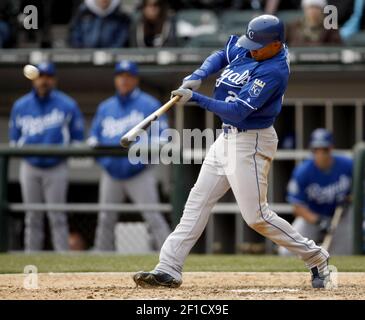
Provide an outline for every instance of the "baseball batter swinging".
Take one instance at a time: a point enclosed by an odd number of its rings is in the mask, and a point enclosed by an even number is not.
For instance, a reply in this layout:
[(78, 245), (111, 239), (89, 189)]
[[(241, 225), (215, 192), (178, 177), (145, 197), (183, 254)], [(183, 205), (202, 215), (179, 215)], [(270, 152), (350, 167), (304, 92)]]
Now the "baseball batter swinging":
[[(160, 252), (160, 261), (152, 272), (138, 272), (133, 278), (137, 285), (144, 287), (153, 286), (180, 287), (182, 280), (182, 270), (185, 259), (205, 228), (212, 208), (219, 199), (231, 188), (244, 219), (251, 228), (300, 257), (311, 272), (313, 288), (324, 288), (329, 282), (328, 260), (329, 256), (328, 252), (294, 230), (288, 222), (281, 218), (269, 208), (267, 201), (267, 182), (270, 165), (277, 149), (278, 140), (273, 124), (281, 109), (283, 96), (287, 86), (290, 71), (289, 67), (288, 50), (284, 42), (284, 25), (277, 17), (270, 15), (262, 15), (250, 21), (245, 35), (241, 37), (231, 35), (224, 49), (214, 53), (206, 59), (199, 69), (184, 79), (182, 86), (171, 94), (181, 96), (179, 103), (183, 104), (190, 100), (198, 103), (200, 107), (213, 112), (221, 118), (223, 131), (211, 147), (204, 161), (198, 178), (190, 193), (180, 222), (166, 240)], [(224, 69), (216, 81), (213, 99), (196, 92), (205, 77)], [(227, 148), (234, 148), (235, 152), (234, 156), (225, 157)]]

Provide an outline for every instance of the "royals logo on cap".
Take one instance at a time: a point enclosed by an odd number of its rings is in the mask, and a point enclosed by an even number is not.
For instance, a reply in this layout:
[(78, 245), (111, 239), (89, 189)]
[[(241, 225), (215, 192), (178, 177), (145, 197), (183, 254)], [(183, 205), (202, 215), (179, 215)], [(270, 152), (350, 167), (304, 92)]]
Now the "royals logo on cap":
[(249, 95), (252, 97), (258, 97), (262, 90), (266, 84), (266, 83), (258, 79), (255, 79), (253, 84), (251, 86), (249, 90)]
[(250, 30), (247, 32), (247, 34), (248, 38), (252, 40), (254, 39), (254, 31)]

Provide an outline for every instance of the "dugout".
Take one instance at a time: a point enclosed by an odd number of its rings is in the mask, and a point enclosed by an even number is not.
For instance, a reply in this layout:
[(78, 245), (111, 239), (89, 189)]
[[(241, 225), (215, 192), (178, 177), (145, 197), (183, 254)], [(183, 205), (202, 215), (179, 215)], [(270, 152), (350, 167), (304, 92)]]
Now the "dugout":
[[(285, 203), (286, 184), (296, 163), (308, 155), (307, 142), (310, 132), (317, 127), (326, 127), (334, 132), (338, 152), (351, 155), (354, 144), (364, 140), (365, 109), (365, 93), (364, 89), (365, 77), (365, 48), (360, 48), (291, 48), (291, 75), (282, 112), (275, 125), (280, 141), (279, 149), (271, 171), (268, 197), (275, 210), (290, 221), (292, 219), (290, 207)], [(150, 49), (92, 50), (56, 49), (52, 50), (13, 49), (0, 52), (0, 71), (2, 75), (0, 79), (0, 143), (7, 143), (7, 123), (10, 110), (14, 100), (27, 92), (30, 88), (30, 83), (22, 76), (22, 68), (27, 62), (36, 63), (44, 59), (51, 59), (57, 64), (59, 79), (59, 88), (77, 100), (86, 119), (87, 129), (99, 102), (113, 94), (113, 62), (123, 59), (133, 59), (141, 65), (141, 87), (163, 101), (168, 100), (171, 90), (178, 86), (182, 78), (196, 68), (202, 60), (214, 50), (213, 48), (187, 48), (161, 50)], [(214, 214), (205, 232), (195, 248), (195, 252), (260, 252), (263, 248), (262, 239), (246, 228), (241, 219), (237, 218), (232, 196), (229, 192), (221, 201), (221, 205)], [(160, 166), (158, 169), (160, 173), (160, 190), (163, 201), (168, 204), (171, 200), (177, 211), (171, 218), (172, 223), (178, 221), (177, 213), (182, 207), (188, 192), (197, 177), (200, 165), (183, 165), (175, 170), (170, 166)], [(97, 194), (97, 184), (100, 171), (91, 159), (76, 159), (70, 159), (71, 175), (70, 191), (76, 188), (79, 192), (71, 197), (72, 202), (95, 201)], [(219, 120), (211, 114), (197, 108), (192, 103), (183, 108), (169, 111), (170, 126), (180, 130), (187, 128), (219, 128)], [(12, 160), (9, 169), (9, 190), (12, 190), (9, 201), (21, 202), (18, 183), (18, 160)], [(214, 84), (212, 76), (203, 86), (201, 91), (209, 95)], [(20, 242), (13, 238), (13, 249), (20, 249)], [(255, 248), (246, 243), (259, 243)], [(171, 190), (178, 190), (173, 197)], [(88, 228), (93, 228), (92, 222)]]

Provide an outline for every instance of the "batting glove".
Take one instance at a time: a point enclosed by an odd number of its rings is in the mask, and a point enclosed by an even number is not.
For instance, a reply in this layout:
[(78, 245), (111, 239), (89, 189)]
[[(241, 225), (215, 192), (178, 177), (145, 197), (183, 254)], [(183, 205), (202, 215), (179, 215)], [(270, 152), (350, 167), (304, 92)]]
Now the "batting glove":
[(171, 92), (171, 96), (179, 96), (181, 97), (178, 103), (177, 104), (178, 106), (182, 106), (186, 104), (192, 97), (192, 91), (189, 89), (181, 88), (180, 86), (180, 88)]

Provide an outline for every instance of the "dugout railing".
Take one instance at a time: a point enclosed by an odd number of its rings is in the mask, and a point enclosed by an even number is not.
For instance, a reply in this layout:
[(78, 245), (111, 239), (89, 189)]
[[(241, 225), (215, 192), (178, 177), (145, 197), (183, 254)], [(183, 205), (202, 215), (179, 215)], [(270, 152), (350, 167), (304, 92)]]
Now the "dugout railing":
[[(0, 149), (0, 252), (6, 252), (8, 248), (8, 218), (14, 212), (22, 212), (26, 210), (43, 211), (52, 210), (95, 214), (101, 210), (106, 211), (124, 213), (139, 213), (143, 210), (148, 209), (172, 214), (172, 221), (174, 226), (178, 223), (189, 191), (189, 180), (184, 168), (184, 164), (173, 164), (173, 189), (171, 197), (171, 204), (162, 203), (157, 205), (153, 204), (138, 205), (134, 204), (105, 204), (77, 203), (55, 204), (32, 204), (8, 203), (8, 170), (10, 158), (16, 158), (35, 155), (40, 156), (84, 157), (117, 156), (127, 155), (127, 151), (120, 148), (94, 148), (84, 145), (66, 147), (54, 146), (26, 146), (19, 148), (1, 144)], [(365, 144), (361, 143), (355, 146), (355, 162), (353, 186), (354, 202), (354, 224), (353, 229), (354, 253), (362, 254), (363, 238), (362, 225), (363, 219), (364, 176), (365, 154)], [(233, 214), (235, 221), (235, 230), (234, 234), (235, 252), (242, 252), (244, 224), (237, 203), (227, 203), (221, 202), (214, 207), (205, 234), (205, 253), (214, 253), (214, 226), (216, 214)], [(283, 159), (289, 156), (302, 159), (308, 156), (308, 151), (278, 151), (277, 157)], [(281, 214), (292, 214), (291, 206), (284, 203), (272, 203), (271, 208)], [(184, 156), (192, 157), (191, 153)]]
[[(9, 215), (14, 212), (23, 212), (27, 210), (32, 210), (36, 212), (55, 210), (63, 212), (95, 213), (101, 210), (109, 212), (118, 212), (139, 213), (144, 210), (157, 210), (161, 212), (176, 212), (171, 205), (167, 204), (119, 204), (104, 204), (78, 203), (56, 204), (49, 204), (35, 203), (31, 204), (13, 203), (8, 203), (8, 172), (10, 158), (22, 158), (28, 156), (56, 156), (68, 158), (69, 157), (90, 157), (111, 156), (116, 157), (128, 155), (128, 150), (117, 147), (93, 148), (86, 145), (64, 146), (50, 145), (46, 147), (43, 145), (37, 145), (18, 147), (13, 147), (6, 144), (0, 144), (0, 252), (4, 252), (8, 251), (8, 241)], [(149, 148), (149, 154), (157, 151)], [(173, 223), (176, 224), (177, 219), (173, 219)]]
[[(45, 148), (43, 145), (37, 145), (18, 147), (12, 147), (6, 144), (0, 144), (0, 252), (4, 252), (8, 251), (8, 240), (9, 218), (12, 213), (30, 210), (38, 212), (42, 212), (50, 210), (55, 210), (59, 212), (94, 214), (101, 211), (138, 214), (144, 210), (157, 210), (164, 213), (170, 213), (173, 226), (178, 223), (184, 207), (190, 188), (190, 180), (187, 175), (184, 168), (185, 164), (173, 164), (173, 190), (171, 196), (171, 204), (166, 203), (154, 204), (108, 204), (86, 203), (47, 204), (39, 203), (28, 204), (18, 203), (9, 203), (8, 198), (8, 174), (9, 162), (11, 158), (20, 158), (28, 156), (44, 156), (79, 157), (120, 156), (127, 156), (127, 150), (118, 147), (106, 148), (92, 148), (86, 145), (68, 146), (70, 147), (50, 145)], [(234, 203), (219, 203), (212, 209), (212, 217), (215, 214), (231, 214), (235, 215), (235, 251), (239, 253), (243, 242), (243, 221), (238, 206)], [(213, 246), (214, 240), (214, 218), (210, 218), (203, 240), (206, 254), (214, 252)], [(286, 204), (274, 204), (274, 208), (291, 215), (291, 207)], [(186, 152), (181, 155), (184, 157), (192, 157), (191, 152)], [(157, 150), (150, 149), (149, 152), (153, 154)], [(198, 154), (204, 154), (204, 151), (198, 150)]]

